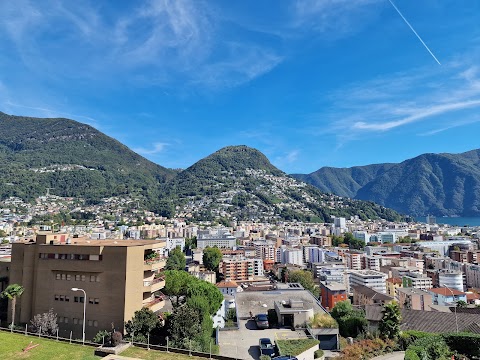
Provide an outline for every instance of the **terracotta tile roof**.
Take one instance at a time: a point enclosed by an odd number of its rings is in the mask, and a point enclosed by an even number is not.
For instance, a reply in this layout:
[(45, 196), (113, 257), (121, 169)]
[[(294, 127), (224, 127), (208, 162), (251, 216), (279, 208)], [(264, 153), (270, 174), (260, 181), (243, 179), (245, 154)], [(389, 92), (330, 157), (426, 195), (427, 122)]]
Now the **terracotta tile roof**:
[(237, 288), (238, 286), (238, 284), (234, 281), (222, 281), (218, 283), (215, 285), (219, 288)]
[(452, 296), (452, 292), (454, 296), (455, 295), (465, 295), (465, 293), (457, 290), (455, 289), (442, 287), (440, 288), (435, 288), (427, 289), (427, 291), (435, 293), (440, 295), (447, 296)]

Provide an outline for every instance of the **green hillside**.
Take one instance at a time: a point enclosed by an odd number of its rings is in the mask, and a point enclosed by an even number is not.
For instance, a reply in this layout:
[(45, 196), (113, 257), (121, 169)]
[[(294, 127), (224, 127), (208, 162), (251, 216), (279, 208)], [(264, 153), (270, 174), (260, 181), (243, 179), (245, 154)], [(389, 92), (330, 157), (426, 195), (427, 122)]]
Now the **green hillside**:
[(132, 151), (118, 141), (107, 136), (90, 126), (69, 119), (47, 119), (13, 116), (0, 113), (0, 197), (17, 196), (27, 201), (46, 193), (46, 188), (52, 188), (50, 192), (58, 196), (81, 197), (94, 201), (104, 197), (126, 194), (136, 195), (151, 199), (160, 196), (159, 187), (175, 175), (175, 171), (164, 168), (149, 161)]
[(341, 195), (347, 194), (354, 198), (372, 201), (400, 212), (420, 216), (431, 214), (439, 216), (445, 215), (480, 216), (480, 150), (473, 150), (468, 152), (459, 154), (424, 154), (397, 164), (379, 164), (345, 169), (323, 168), (309, 175), (294, 175), (294, 176), (323, 190)]

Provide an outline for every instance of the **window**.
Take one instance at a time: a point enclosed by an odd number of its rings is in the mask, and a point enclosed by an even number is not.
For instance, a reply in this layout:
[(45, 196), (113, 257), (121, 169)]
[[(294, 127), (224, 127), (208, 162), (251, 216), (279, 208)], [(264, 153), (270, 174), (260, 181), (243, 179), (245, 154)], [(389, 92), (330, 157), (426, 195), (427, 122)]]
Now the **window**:
[(96, 327), (98, 327), (98, 321), (96, 320), (93, 321), (93, 326)]
[(81, 281), (85, 281), (86, 277), (85, 275), (81, 275)]
[(68, 323), (69, 321), (70, 320), (66, 317), (64, 317), (64, 323)]
[(69, 302), (69, 296), (65, 296), (65, 301), (68, 302)]
[(90, 282), (95, 282), (95, 275), (91, 275), (90, 278)]
[(77, 318), (73, 318), (73, 324), (78, 324), (78, 319)]
[(94, 298), (89, 298), (89, 304), (94, 304)]
[(93, 326), (93, 321), (92, 320), (88, 320), (88, 326)]
[(60, 295), (55, 295), (54, 297), (56, 302), (57, 301), (58, 301), (60, 297), (58, 296)]
[(66, 275), (66, 280), (70, 281), (71, 279), (71, 275), (69, 274)]
[(80, 281), (80, 275), (75, 275), (75, 279), (76, 281)]
[(96, 282), (100, 282), (100, 276), (97, 275), (96, 278)]
[(60, 280), (61, 278), (61, 274), (57, 273), (56, 276), (56, 280)]
[(61, 274), (61, 280), (66, 280), (66, 274)]
[(78, 319), (78, 322), (81, 326), (83, 323), (83, 319)]
[(99, 255), (89, 255), (89, 260), (96, 261), (100, 260), (99, 259)]
[(65, 296), (64, 295), (60, 295), (60, 301), (65, 301)]
[(94, 304), (99, 304), (99, 299), (97, 298), (94, 299)]
[(63, 323), (63, 317), (58, 317), (58, 321), (59, 323)]

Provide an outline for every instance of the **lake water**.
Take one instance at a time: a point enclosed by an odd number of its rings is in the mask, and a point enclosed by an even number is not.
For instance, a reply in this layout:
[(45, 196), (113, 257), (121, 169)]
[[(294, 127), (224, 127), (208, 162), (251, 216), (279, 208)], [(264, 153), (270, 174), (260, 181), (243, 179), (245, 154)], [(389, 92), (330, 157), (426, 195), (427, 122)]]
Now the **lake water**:
[(436, 220), (438, 224), (446, 224), (460, 226), (468, 225), (471, 226), (480, 226), (480, 218), (478, 217), (437, 217)]

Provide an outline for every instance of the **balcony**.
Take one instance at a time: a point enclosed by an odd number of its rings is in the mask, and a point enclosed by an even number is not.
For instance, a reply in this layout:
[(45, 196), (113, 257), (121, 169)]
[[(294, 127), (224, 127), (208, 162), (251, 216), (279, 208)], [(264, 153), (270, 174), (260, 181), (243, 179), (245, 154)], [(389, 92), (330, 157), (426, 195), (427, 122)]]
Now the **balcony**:
[(149, 309), (154, 312), (156, 312), (160, 310), (164, 307), (165, 303), (165, 299), (166, 299), (165, 295), (164, 295), (160, 293), (160, 294), (155, 297), (152, 298), (154, 299), (144, 304), (143, 306)]
[(160, 277), (149, 281), (145, 281), (143, 282), (144, 290), (142, 291), (147, 292), (152, 292), (152, 293), (162, 289), (165, 287), (165, 279), (164, 277)]
[(148, 259), (144, 260), (144, 271), (153, 271), (157, 270), (162, 269), (165, 267), (166, 263), (166, 258), (164, 257), (154, 257), (156, 258)]

